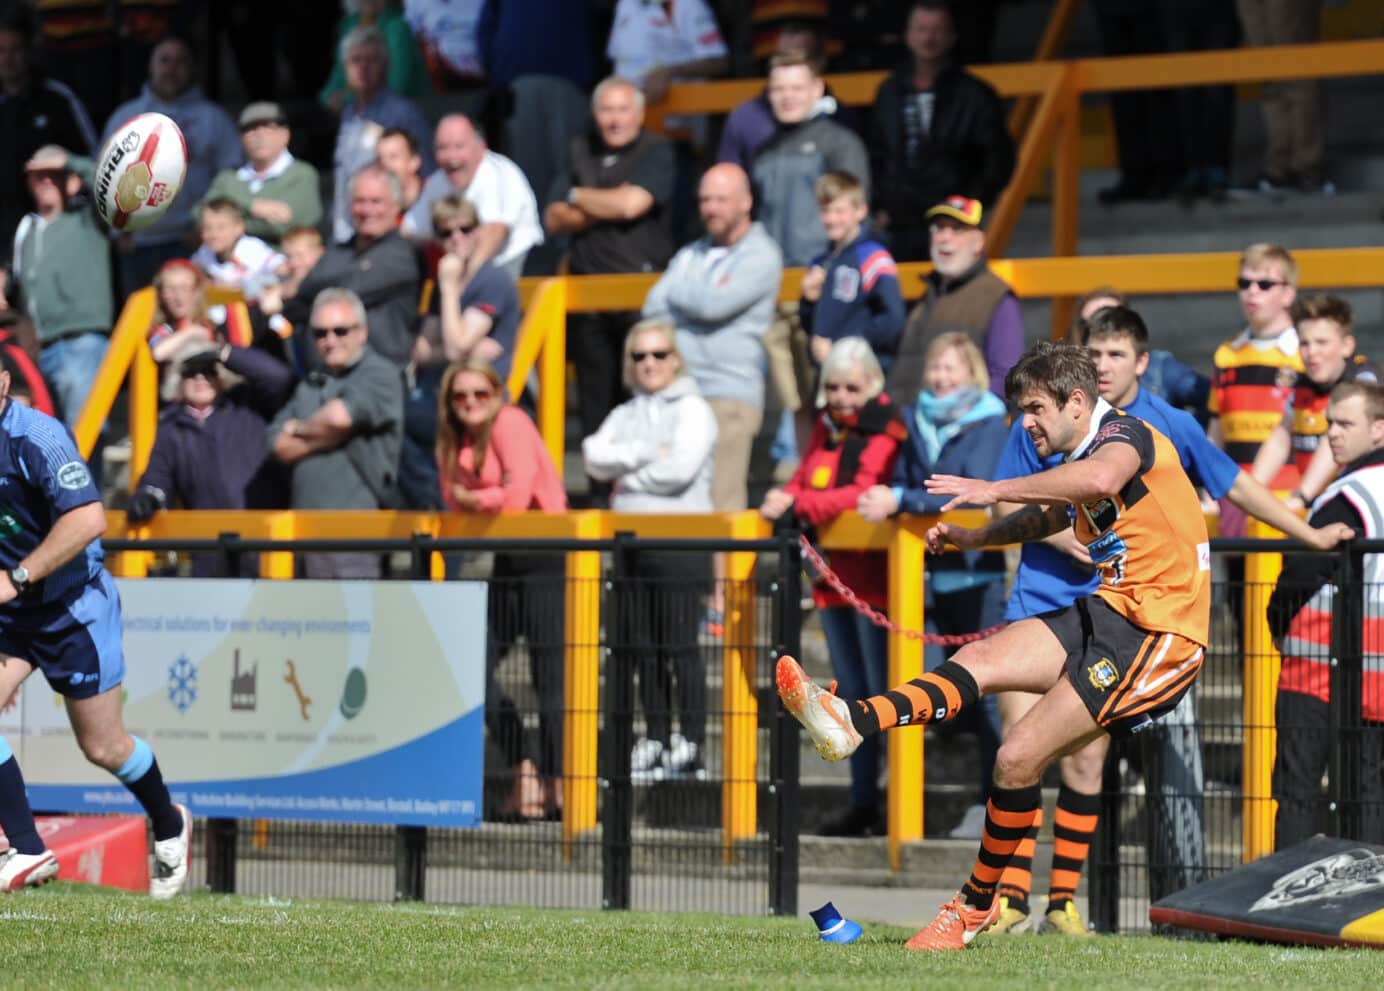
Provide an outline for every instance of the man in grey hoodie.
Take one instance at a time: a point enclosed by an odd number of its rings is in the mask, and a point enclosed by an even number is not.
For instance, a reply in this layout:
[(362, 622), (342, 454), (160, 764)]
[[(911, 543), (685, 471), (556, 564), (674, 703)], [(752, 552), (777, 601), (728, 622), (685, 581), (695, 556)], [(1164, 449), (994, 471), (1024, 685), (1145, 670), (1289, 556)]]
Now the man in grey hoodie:
[(116, 240), (120, 258), (120, 294), (122, 298), (149, 284), (163, 261), (191, 253), (187, 239), (193, 225), (193, 213), (219, 171), (239, 166), (241, 154), (240, 136), (236, 124), (220, 105), (208, 99), (195, 80), (196, 66), (195, 54), (189, 42), (174, 35), (162, 39), (151, 52), (148, 78), (139, 96), (117, 107), (106, 124), (103, 141), (126, 121), (145, 112), (159, 112), (171, 118), (183, 133), (188, 159), (187, 175), (179, 195), (163, 217), (147, 229), (131, 234), (123, 234)]
[(645, 299), (643, 317), (668, 319), (677, 329), (677, 344), (689, 371), (715, 414), (718, 434), (712, 480), (712, 507), (717, 511), (744, 510), (748, 505), (748, 472), (751, 448), (763, 419), (765, 360), (761, 339), (774, 314), (783, 267), (781, 251), (760, 223), (751, 220), (752, 198), (748, 177), (739, 166), (723, 162), (705, 172), (699, 188), (699, 212), (707, 235), (681, 249)]

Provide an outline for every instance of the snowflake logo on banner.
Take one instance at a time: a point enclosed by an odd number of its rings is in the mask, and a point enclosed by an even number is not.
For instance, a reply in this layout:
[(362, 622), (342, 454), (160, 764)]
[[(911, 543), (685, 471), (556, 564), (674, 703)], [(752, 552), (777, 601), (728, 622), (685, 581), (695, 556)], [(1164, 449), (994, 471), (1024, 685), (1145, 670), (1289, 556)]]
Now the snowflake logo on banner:
[(169, 667), (168, 686), (168, 699), (180, 713), (184, 712), (197, 700), (197, 667), (183, 654)]

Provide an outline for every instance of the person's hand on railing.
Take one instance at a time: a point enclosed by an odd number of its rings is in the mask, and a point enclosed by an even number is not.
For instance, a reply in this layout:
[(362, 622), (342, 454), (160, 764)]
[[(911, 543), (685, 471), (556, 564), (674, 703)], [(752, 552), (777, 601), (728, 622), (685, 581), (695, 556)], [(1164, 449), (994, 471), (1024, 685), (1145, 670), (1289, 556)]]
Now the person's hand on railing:
[(146, 489), (138, 491), (131, 496), (127, 505), (126, 518), (129, 523), (136, 524), (141, 524), (151, 519), (163, 506), (157, 494)]
[(772, 488), (766, 494), (759, 510), (762, 517), (768, 520), (777, 520), (791, 509), (795, 501), (794, 497), (781, 488)]
[(1353, 539), (1356, 535), (1354, 529), (1343, 523), (1337, 522), (1321, 527), (1310, 528), (1309, 545), (1318, 550), (1329, 550), (1336, 547), (1339, 543)]
[(863, 519), (872, 524), (881, 523), (898, 511), (899, 505), (891, 487), (880, 484), (876, 484), (862, 492), (857, 501), (857, 510)]
[(453, 500), (459, 510), (468, 511), (477, 511), (480, 507), (480, 500), (478, 494), (459, 483), (453, 483), (451, 490)]

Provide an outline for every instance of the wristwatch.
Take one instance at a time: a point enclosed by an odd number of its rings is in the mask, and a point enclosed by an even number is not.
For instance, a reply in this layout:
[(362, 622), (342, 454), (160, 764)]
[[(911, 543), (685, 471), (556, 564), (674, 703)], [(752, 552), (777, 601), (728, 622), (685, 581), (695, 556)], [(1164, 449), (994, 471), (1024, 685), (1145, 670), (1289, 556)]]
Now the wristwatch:
[(576, 187), (570, 187), (566, 197), (566, 201), (569, 205), (576, 206)]
[(22, 565), (17, 565), (7, 571), (10, 580), (17, 593), (23, 593), (30, 583), (30, 573), (28, 569)]

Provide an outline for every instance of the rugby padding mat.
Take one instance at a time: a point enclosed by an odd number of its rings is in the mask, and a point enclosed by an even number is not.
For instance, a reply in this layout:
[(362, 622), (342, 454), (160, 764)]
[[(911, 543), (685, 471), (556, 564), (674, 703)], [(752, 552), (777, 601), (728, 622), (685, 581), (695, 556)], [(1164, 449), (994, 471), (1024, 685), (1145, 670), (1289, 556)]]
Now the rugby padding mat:
[[(120, 888), (147, 893), (149, 885), (149, 860), (146, 819), (141, 816), (37, 816), (36, 822), (40, 836), (59, 861), (58, 879)], [(8, 847), (0, 832), (0, 851)]]
[(1384, 847), (1320, 835), (1162, 899), (1149, 909), (1150, 922), (1235, 937), (1299, 945), (1326, 946), (1362, 946), (1384, 949)]

